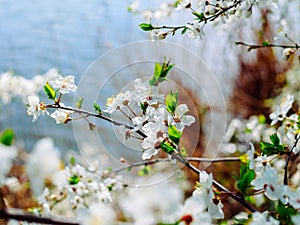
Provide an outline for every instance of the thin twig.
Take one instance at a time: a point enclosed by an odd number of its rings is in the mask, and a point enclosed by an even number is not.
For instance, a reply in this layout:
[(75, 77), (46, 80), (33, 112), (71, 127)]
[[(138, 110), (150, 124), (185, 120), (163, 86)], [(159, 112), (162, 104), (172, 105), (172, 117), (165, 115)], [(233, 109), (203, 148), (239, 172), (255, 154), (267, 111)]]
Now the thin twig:
[(238, 157), (233, 157), (217, 158), (208, 158), (192, 157), (186, 157), (185, 159), (189, 161), (204, 162), (209, 162), (213, 163), (222, 162), (240, 162), (240, 158)]
[[(158, 159), (147, 160), (136, 162), (116, 169), (111, 172), (112, 173), (118, 173), (125, 170), (132, 169), (130, 168), (146, 165), (150, 165), (162, 162), (169, 162), (173, 159), (169, 158), (156, 158)], [(227, 162), (240, 161), (239, 157), (235, 157), (217, 158), (209, 158), (191, 157), (187, 157), (185, 158), (187, 161), (202, 162), (209, 162), (214, 163), (223, 162)]]
[(292, 151), (295, 149), (300, 138), (300, 134), (297, 134), (296, 139), (295, 137), (295, 141), (293, 145), (287, 154), (286, 165), (285, 163), (284, 172), (284, 182), (283, 180), (284, 185), (288, 185), (288, 167), (291, 157)]
[(292, 48), (298, 50), (299, 48), (299, 44), (295, 43), (295, 45), (290, 45), (274, 44), (271, 43), (259, 45), (253, 44), (249, 44), (242, 42), (239, 41), (234, 43), (237, 45), (240, 45), (248, 47), (248, 51), (250, 51), (254, 49), (265, 48), (281, 48), (285, 49), (288, 48)]
[[(62, 106), (58, 104), (49, 104), (51, 105), (46, 105), (47, 108), (51, 108), (67, 110), (75, 112), (75, 113), (84, 114), (88, 116), (96, 117), (109, 122), (114, 125), (119, 126), (123, 126), (126, 128), (131, 130), (135, 128), (133, 127), (120, 122), (115, 121), (110, 118), (103, 116), (102, 114), (94, 113), (80, 109), (73, 108)], [(143, 137), (147, 137), (144, 133), (138, 130), (139, 131), (134, 131)]]

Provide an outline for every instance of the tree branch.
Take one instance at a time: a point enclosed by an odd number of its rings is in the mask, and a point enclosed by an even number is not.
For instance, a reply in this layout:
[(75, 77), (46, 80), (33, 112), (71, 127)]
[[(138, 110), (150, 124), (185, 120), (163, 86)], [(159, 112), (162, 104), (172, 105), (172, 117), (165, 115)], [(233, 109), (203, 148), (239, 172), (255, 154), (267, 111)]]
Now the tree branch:
[(265, 48), (271, 47), (272, 48), (284, 48), (282, 49), (290, 48), (298, 50), (299, 48), (299, 44), (295, 43), (294, 45), (288, 45), (276, 44), (268, 43), (259, 45), (253, 44), (249, 44), (239, 41), (235, 42), (236, 45), (240, 45), (248, 47), (248, 51), (250, 51), (254, 49)]
[(295, 137), (295, 141), (293, 145), (287, 154), (286, 165), (285, 163), (284, 172), (284, 182), (283, 180), (284, 185), (288, 185), (288, 167), (291, 157), (292, 151), (295, 149), (300, 138), (300, 134), (297, 134), (296, 139)]
[[(213, 185), (220, 191), (225, 192), (229, 196), (238, 202), (246, 208), (252, 213), (258, 211), (248, 203), (242, 198), (234, 194), (215, 180), (213, 180)], [(200, 170), (191, 164), (181, 156), (177, 154), (173, 153), (172, 156), (172, 158), (177, 160), (183, 164), (194, 172), (200, 176)]]
[(8, 212), (5, 210), (0, 210), (0, 217), (1, 219), (10, 220), (10, 219), (20, 221), (26, 221), (30, 223), (50, 224), (61, 225), (80, 225), (79, 223), (73, 222), (62, 221), (60, 220), (48, 218), (40, 217), (34, 215), (28, 214), (15, 214)]

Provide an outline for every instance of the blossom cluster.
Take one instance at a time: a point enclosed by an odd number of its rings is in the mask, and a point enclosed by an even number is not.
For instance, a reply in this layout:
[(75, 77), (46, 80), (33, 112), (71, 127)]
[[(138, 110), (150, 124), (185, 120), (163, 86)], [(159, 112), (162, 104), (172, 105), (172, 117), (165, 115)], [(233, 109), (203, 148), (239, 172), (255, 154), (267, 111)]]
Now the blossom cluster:
[[(196, 121), (194, 117), (188, 114), (189, 110), (187, 104), (178, 104), (178, 92), (173, 93), (172, 91), (166, 96), (160, 93), (158, 83), (165, 81), (169, 70), (173, 67), (169, 62), (165, 62), (161, 65), (158, 63), (155, 64), (155, 72), (153, 76), (150, 80), (144, 81), (140, 79), (136, 79), (133, 83), (133, 90), (120, 93), (107, 99), (106, 108), (102, 111), (111, 114), (118, 111), (127, 117), (132, 124), (131, 127), (125, 127), (123, 135), (127, 138), (133, 137), (132, 134), (136, 133), (140, 135), (143, 140), (141, 145), (143, 149), (143, 154), (142, 159), (148, 159), (157, 154), (161, 148), (170, 155), (175, 152), (180, 152), (180, 148), (179, 141), (185, 127), (191, 125)], [(44, 87), (45, 92), (48, 96), (48, 98), (54, 101), (51, 105), (40, 101), (38, 96), (28, 96), (27, 114), (33, 117), (33, 123), (37, 120), (40, 115), (49, 115), (56, 120), (57, 123), (64, 124), (76, 118), (74, 116), (75, 112), (82, 115), (82, 111), (65, 106), (61, 99), (63, 95), (71, 92), (75, 92), (77, 88), (74, 82), (74, 76), (71, 75), (64, 77), (58, 74), (56, 74), (53, 80), (46, 83)], [(96, 104), (94, 107), (99, 116), (103, 116), (100, 106)], [(57, 109), (51, 114), (46, 110), (50, 108)], [(57, 92), (60, 95), (57, 97)]]
[[(31, 96), (33, 95), (27, 97), (27, 113), (28, 115), (33, 117), (32, 122), (38, 121), (37, 120), (40, 115), (49, 115), (57, 121), (55, 122), (59, 124), (62, 123), (66, 123), (70, 121), (71, 119), (70, 115), (73, 113), (71, 110), (58, 109), (56, 110), (50, 115), (44, 102), (41, 102), (39, 97), (35, 95)], [(44, 87), (44, 90), (48, 93), (51, 98), (59, 103), (62, 95), (67, 93), (74, 92), (76, 91), (77, 87), (74, 83), (74, 76), (71, 75), (64, 77), (57, 73), (56, 73), (53, 78), (53, 79), (48, 82)], [(55, 98), (58, 91), (59, 91), (60, 95), (58, 99)], [(64, 107), (64, 103), (60, 103), (60, 105)], [(55, 91), (52, 88), (58, 89)], [(51, 83), (52, 87), (50, 85)]]
[(6, 104), (10, 103), (13, 99), (18, 98), (19, 98), (25, 102), (26, 102), (26, 98), (31, 95), (37, 95), (37, 94), (41, 89), (41, 88), (46, 81), (52, 79), (57, 72), (57, 70), (55, 69), (50, 69), (49, 71), (42, 75), (37, 75), (35, 76), (31, 79), (27, 79), (22, 76), (18, 75), (14, 75), (12, 71), (10, 71), (0, 74), (0, 100), (5, 104)]
[[(153, 19), (157, 21), (163, 18), (179, 12), (183, 14), (185, 13), (191, 16), (191, 21), (184, 25), (174, 26), (153, 26), (151, 22), (147, 27), (145, 22), (141, 28), (146, 31), (150, 31), (150, 37), (155, 40), (166, 38), (167, 35), (174, 34), (177, 30), (181, 30), (181, 34), (187, 34), (189, 37), (194, 38), (201, 39), (205, 33), (204, 28), (207, 23), (219, 24), (234, 23), (240, 23), (241, 20), (250, 16), (254, 10), (254, 8), (268, 8), (279, 23), (277, 39), (281, 38), (289, 32), (287, 21), (283, 17), (280, 13), (279, 7), (281, 3), (275, 0), (263, 1), (248, 0), (238, 1), (228, 1), (206, 0), (207, 1), (198, 0), (194, 1), (190, 0), (181, 0), (168, 3), (163, 3), (158, 9), (145, 9), (143, 10), (139, 9), (139, 1), (134, 1), (127, 9), (135, 14), (141, 14), (145, 20), (150, 21)], [(289, 50), (285, 50), (286, 54)]]
[[(113, 224), (115, 213), (112, 209), (112, 198), (113, 194), (123, 190), (122, 177), (113, 175), (90, 170), (75, 161), (75, 157), (71, 157), (68, 164), (64, 165), (59, 150), (55, 147), (54, 142), (51, 138), (43, 138), (36, 143), (33, 149), (26, 158), (24, 174), (17, 174), (17, 178), (13, 173), (8, 173), (17, 162), (20, 161), (18, 154), (25, 154), (16, 145), (7, 146), (0, 144), (1, 164), (0, 184), (12, 193), (16, 193), (27, 187), (21, 184), (29, 177), (29, 187), (32, 192), (34, 197), (26, 201), (33, 201), (30, 211), (34, 215), (50, 217), (61, 216), (72, 218), (82, 222), (82, 224), (91, 224), (90, 222), (94, 220), (103, 221), (96, 224)], [(8, 224), (15, 224), (15, 221), (11, 220)], [(9, 197), (4, 194), (4, 198)]]
[[(179, 144), (173, 142), (168, 135), (169, 130), (172, 129), (179, 133), (182, 133), (185, 127), (190, 125), (195, 122), (195, 117), (186, 114), (190, 111), (189, 110), (186, 104), (177, 104), (177, 94), (169, 94), (170, 98), (174, 98), (173, 109), (167, 108), (169, 107), (163, 103), (166, 101), (164, 95), (159, 93), (158, 87), (149, 85), (149, 82), (144, 82), (140, 79), (136, 79), (134, 82), (134, 89), (131, 91), (127, 91), (123, 93), (119, 93), (116, 97), (109, 98), (106, 105), (107, 107), (103, 111), (109, 112), (111, 113), (117, 110), (123, 110), (123, 108), (129, 108), (134, 115), (131, 119), (134, 129), (126, 130), (125, 132), (128, 139), (132, 133), (136, 131), (142, 131), (146, 136), (143, 140), (141, 145), (144, 150), (142, 159), (149, 159), (154, 155), (156, 155), (161, 147), (161, 143), (167, 142), (173, 144)], [(139, 113), (133, 112), (132, 108), (136, 105), (141, 107), (142, 112)]]

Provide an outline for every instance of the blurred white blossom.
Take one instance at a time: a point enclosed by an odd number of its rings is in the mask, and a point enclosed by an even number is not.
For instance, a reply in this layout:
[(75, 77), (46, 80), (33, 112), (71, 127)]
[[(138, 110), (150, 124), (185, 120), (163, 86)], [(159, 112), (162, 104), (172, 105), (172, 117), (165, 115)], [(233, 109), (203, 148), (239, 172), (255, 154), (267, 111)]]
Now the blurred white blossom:
[(32, 152), (30, 153), (27, 165), (27, 173), (29, 177), (30, 181), (30, 185), (32, 190), (38, 197), (42, 192), (44, 187), (44, 183), (46, 178), (51, 179), (51, 176), (60, 169), (60, 154), (58, 150), (54, 145), (54, 141), (50, 138), (45, 138), (40, 140), (36, 143)]

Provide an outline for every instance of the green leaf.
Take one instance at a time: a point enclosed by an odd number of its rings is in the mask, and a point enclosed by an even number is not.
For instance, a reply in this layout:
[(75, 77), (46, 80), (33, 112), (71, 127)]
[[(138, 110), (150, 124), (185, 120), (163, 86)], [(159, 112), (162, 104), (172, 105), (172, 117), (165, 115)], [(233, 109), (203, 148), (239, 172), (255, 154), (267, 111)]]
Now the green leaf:
[(240, 171), (240, 176), (241, 177), (237, 178), (236, 185), (238, 189), (242, 194), (245, 197), (247, 194), (247, 190), (252, 187), (251, 184), (251, 183), (254, 179), (255, 178), (255, 174), (254, 170), (250, 169), (249, 168), (249, 164), (241, 164)]
[(160, 143), (160, 148), (164, 150), (163, 151), (169, 154), (172, 154), (174, 151), (174, 147), (168, 142), (164, 141)]
[(237, 185), (238, 189), (243, 193), (241, 194), (245, 194), (246, 189), (250, 187), (251, 187), (251, 183), (254, 179), (255, 178), (255, 174), (254, 170), (249, 170), (240, 178), (241, 179), (237, 181)]
[(84, 98), (79, 98), (79, 100), (76, 104), (77, 108), (80, 109), (82, 108), (82, 103), (83, 105)]
[(70, 159), (70, 163), (71, 165), (75, 165), (76, 161), (74, 157), (71, 157)]
[(160, 82), (164, 81), (167, 76), (169, 72), (174, 66), (174, 64), (170, 64), (170, 61), (172, 60), (167, 61), (169, 62), (165, 62), (162, 64), (162, 68), (161, 73), (159, 77), (159, 82)]
[(75, 185), (79, 183), (80, 179), (80, 177), (78, 175), (74, 174), (73, 176), (69, 178), (69, 184), (71, 185)]
[(180, 140), (182, 133), (183, 132), (178, 131), (176, 127), (172, 125), (171, 124), (168, 128), (168, 134), (170, 139), (176, 144), (178, 144)]
[(275, 133), (271, 135), (270, 134), (270, 138), (272, 142), (274, 145), (275, 147), (276, 145), (276, 147), (280, 145), (280, 140), (276, 133)]
[(6, 129), (5, 132), (4, 130), (0, 137), (0, 143), (4, 144), (2, 145), (10, 146), (12, 145), (14, 138), (14, 134), (13, 130), (9, 128), (10, 129)]
[(144, 166), (139, 172), (138, 170), (138, 175), (140, 176), (144, 176), (149, 175), (151, 169), (152, 168), (148, 166)]
[(181, 35), (185, 34), (188, 28), (186, 27), (184, 27), (181, 32)]
[(272, 143), (265, 142), (261, 142), (260, 145), (260, 147), (262, 151), (263, 155), (270, 155), (279, 154), (283, 152), (284, 152), (284, 145), (282, 145), (280, 144), (280, 140), (276, 133), (271, 135), (270, 134), (270, 138), (272, 142)]
[(193, 15), (197, 16), (196, 17), (196, 20), (199, 20), (200, 22), (205, 20), (205, 15), (203, 13), (193, 12), (192, 11)]
[(233, 217), (233, 219), (234, 225), (243, 225), (247, 223), (248, 219), (244, 218), (238, 219), (240, 218)]
[(297, 210), (292, 207), (293, 206), (283, 204), (281, 201), (278, 201), (278, 203), (276, 207), (276, 211), (278, 212), (279, 216), (279, 220), (286, 222), (283, 224), (293, 224), (291, 219), (293, 215), (295, 215), (297, 214)]
[(147, 23), (143, 23), (139, 24), (139, 27), (144, 31), (150, 31), (154, 29), (156, 29), (151, 25), (153, 24)]
[(150, 86), (156, 86), (158, 82), (157, 81), (155, 77), (153, 76), (149, 81)]
[(262, 44), (264, 46), (269, 46), (269, 42), (267, 41), (263, 41)]
[(175, 110), (178, 105), (178, 91), (177, 91), (173, 94), (171, 90), (171, 93), (167, 95), (166, 99), (166, 103), (167, 109), (170, 113), (174, 113)]
[(144, 114), (146, 112), (148, 105), (149, 104), (140, 103), (140, 106)]
[(259, 115), (258, 118), (259, 123), (261, 124), (265, 124), (266, 122), (266, 117), (263, 115)]
[(175, 8), (178, 7), (178, 6), (180, 3), (181, 2), (177, 0), (173, 5)]
[(164, 81), (168, 79), (166, 78), (170, 70), (173, 68), (174, 64), (170, 64), (170, 59), (167, 63), (166, 60), (167, 59), (163, 59), (165, 60), (162, 64), (156, 63), (155, 64), (154, 70), (154, 74), (152, 78), (149, 80), (149, 84), (152, 86), (157, 86), (159, 83)]
[(155, 64), (154, 71), (154, 76), (158, 81), (158, 79), (160, 76), (162, 72), (163, 66), (162, 68), (162, 64), (161, 66), (160, 64), (156, 62)]
[(56, 92), (54, 90), (50, 85), (48, 82), (44, 85), (44, 91), (47, 95), (49, 99), (54, 100), (55, 100), (56, 96)]
[(95, 113), (96, 111), (100, 116), (101, 114), (101, 109), (99, 105), (98, 105), (95, 101), (93, 106), (94, 106)]

